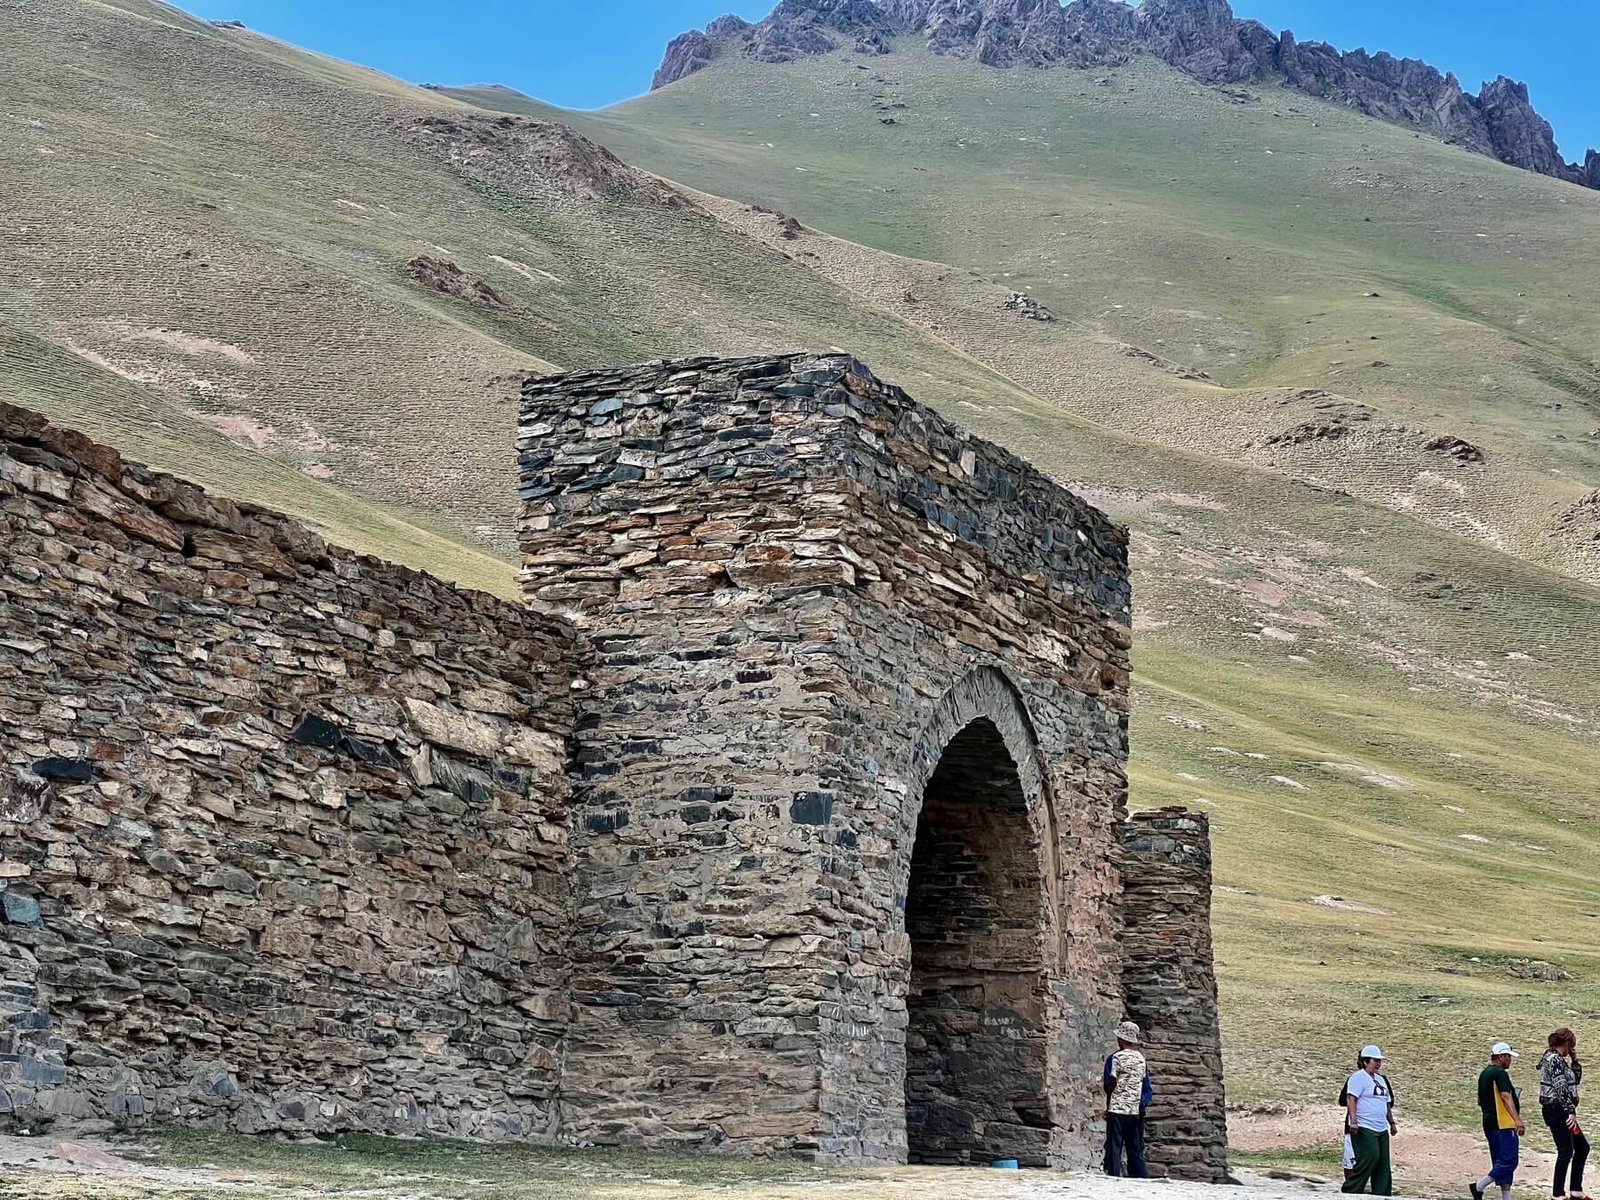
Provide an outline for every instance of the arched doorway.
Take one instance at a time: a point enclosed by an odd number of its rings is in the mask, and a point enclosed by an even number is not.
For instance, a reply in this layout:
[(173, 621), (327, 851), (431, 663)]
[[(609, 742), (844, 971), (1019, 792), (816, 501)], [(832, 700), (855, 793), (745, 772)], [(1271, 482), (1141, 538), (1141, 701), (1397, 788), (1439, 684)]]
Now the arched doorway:
[[(1016, 742), (1018, 721), (998, 712), (970, 719), (947, 741), (923, 789), (906, 894), (906, 930), (910, 941), (905, 1090), (908, 1158), (921, 1163), (973, 1163), (1013, 1157), (1024, 1165), (1046, 1166), (1052, 1125), (1047, 1091), (1046, 980), (1041, 949), (1046, 920), (1039, 840), (1023, 776), (1033, 777), (1033, 762), (1020, 769), (996, 720), (1008, 725)], [(1008, 692), (1015, 714), (1026, 716)]]

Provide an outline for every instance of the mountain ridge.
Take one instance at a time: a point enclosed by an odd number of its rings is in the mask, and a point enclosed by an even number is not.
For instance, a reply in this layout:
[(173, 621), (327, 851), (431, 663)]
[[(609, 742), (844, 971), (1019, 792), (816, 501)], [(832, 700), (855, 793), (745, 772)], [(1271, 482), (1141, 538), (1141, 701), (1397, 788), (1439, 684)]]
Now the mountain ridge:
[(890, 53), (892, 37), (921, 33), (934, 53), (971, 58), (992, 67), (1065, 65), (1078, 68), (1119, 66), (1138, 53), (1148, 53), (1207, 83), (1223, 84), (1276, 78), (1288, 86), (1380, 119), (1432, 131), (1447, 141), (1513, 166), (1600, 190), (1600, 151), (1589, 149), (1582, 162), (1567, 162), (1557, 148), (1552, 127), (1533, 107), (1526, 84), (1501, 75), (1472, 95), (1456, 77), (1420, 60), (1357, 49), (1343, 53), (1324, 41), (1299, 42), (1289, 29), (1276, 34), (1259, 21), (1235, 17), (1228, 0), (1143, 0), (1136, 8), (1119, 0), (882, 0), (781, 0), (767, 17), (755, 24), (729, 14), (671, 40), (651, 83), (654, 91), (701, 69), (730, 49), (761, 61), (784, 62), (845, 47), (873, 55)]

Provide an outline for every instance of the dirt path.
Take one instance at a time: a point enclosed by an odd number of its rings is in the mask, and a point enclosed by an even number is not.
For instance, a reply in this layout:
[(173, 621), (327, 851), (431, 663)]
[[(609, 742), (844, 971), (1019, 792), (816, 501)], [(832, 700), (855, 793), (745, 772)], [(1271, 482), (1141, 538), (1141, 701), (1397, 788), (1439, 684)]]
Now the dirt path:
[[(20, 1169), (25, 1174), (87, 1176), (157, 1187), (186, 1187), (215, 1186), (219, 1183), (214, 1172), (184, 1169), (125, 1157), (126, 1146), (110, 1144), (97, 1136), (49, 1136), (27, 1137), (0, 1134), (0, 1172)], [(11, 1195), (0, 1178), (0, 1197)]]
[(805, 1200), (1289, 1200), (1309, 1190), (1303, 1180), (1274, 1180), (1245, 1171), (1246, 1187), (1223, 1190), (1202, 1184), (1110, 1179), (1100, 1175), (966, 1168), (895, 1167), (835, 1172), (801, 1167), (782, 1178), (770, 1178), (772, 1164), (715, 1163), (712, 1177), (699, 1177), (708, 1164), (694, 1159), (620, 1160), (610, 1153), (570, 1152), (513, 1180), (484, 1170), (498, 1155), (488, 1149), (470, 1165), (428, 1160), (401, 1167), (377, 1157), (365, 1162), (335, 1146), (274, 1146), (268, 1161), (251, 1154), (250, 1139), (219, 1139), (216, 1159), (197, 1167), (173, 1167), (160, 1140), (0, 1136), (0, 1197), (33, 1200), (153, 1200), (180, 1197), (184, 1200), (321, 1200), (330, 1195), (358, 1195), (367, 1200), (471, 1200), (478, 1195), (503, 1200)]
[[(1487, 1153), (1481, 1133), (1475, 1129), (1430, 1127), (1401, 1121), (1392, 1146), (1398, 1190), (1414, 1194), (1430, 1192), (1465, 1195), (1465, 1183), (1487, 1170)], [(1275, 1151), (1289, 1152), (1324, 1143), (1330, 1154), (1338, 1149), (1342, 1137), (1337, 1107), (1305, 1107), (1267, 1113), (1229, 1113), (1229, 1142), (1235, 1150), (1248, 1152)], [(1540, 1125), (1523, 1141), (1518, 1190), (1537, 1185), (1541, 1194), (1547, 1194), (1555, 1156), (1538, 1148), (1549, 1139)]]

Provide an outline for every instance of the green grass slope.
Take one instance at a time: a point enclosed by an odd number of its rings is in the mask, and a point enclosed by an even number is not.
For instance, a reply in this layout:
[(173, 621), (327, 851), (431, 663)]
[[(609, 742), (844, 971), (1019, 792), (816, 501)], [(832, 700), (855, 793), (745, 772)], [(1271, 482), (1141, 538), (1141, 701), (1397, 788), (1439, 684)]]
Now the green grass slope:
[[(1460, 1108), (1462, 1074), (1490, 1031), (1530, 1041), (1558, 1015), (1600, 1010), (1599, 887), (1584, 862), (1600, 755), (1599, 597), (1578, 540), (1548, 536), (1558, 515), (1596, 481), (1586, 434), (1595, 200), (1294, 96), (1232, 106), (1190, 81), (1137, 64), (1103, 88), (1072, 71), (994, 73), (909, 52), (859, 64), (844, 56), (777, 68), (729, 62), (605, 115), (562, 114), (506, 92), (433, 93), (146, 1), (42, 3), (0, 9), (0, 62), (9, 86), (0, 132), (0, 398), (38, 408), (168, 470), (305, 517), (338, 541), (499, 591), (510, 585), (514, 392), (521, 372), (685, 353), (845, 347), (912, 392), (1076, 486), (1132, 526), (1137, 606), (1134, 803), (1204, 806), (1217, 826), (1217, 929), (1231, 1088), (1249, 1101), (1323, 1095), (1359, 1039), (1394, 1041), (1411, 1102), (1442, 1115)], [(585, 143), (491, 114), (466, 99), (571, 121), (675, 186), (614, 162)], [(449, 262), (492, 293), (440, 294), (407, 275), (418, 254)], [(1340, 436), (1267, 444), (1331, 405), (1372, 409)], [(1482, 444), (1489, 461), (1462, 466), (1419, 447), (1442, 431)], [(999, 305), (1017, 287), (1046, 301), (1062, 319), (1027, 323)], [(1570, 980), (1529, 979), (1523, 958), (1555, 961)], [(1361, 181), (1343, 179), (1327, 145), (1355, 155)], [(751, 204), (798, 214), (799, 231)]]
[[(1600, 579), (1600, 549), (1549, 536), (1556, 518), (1600, 479), (1600, 195), (1532, 175), (1294, 92), (1261, 86), (1245, 104), (1147, 58), (1106, 74), (1063, 69), (998, 71), (904, 45), (885, 58), (838, 54), (778, 66), (729, 57), (669, 87), (597, 114), (563, 114), (503, 91), (461, 90), (459, 97), (569, 120), (632, 162), (708, 192), (772, 208), (872, 249), (939, 263), (1036, 296), (1072, 324), (1056, 341), (1100, 335), (1207, 372), (1221, 387), (1160, 388), (1160, 403), (1128, 395), (1122, 372), (1067, 373), (1039, 390), (1050, 399), (1139, 435), (1326, 481), (1588, 579)], [(1268, 403), (1264, 389), (1319, 389), (1372, 411), (1348, 437), (1300, 448), (1262, 443), (1314, 414), (1305, 400)], [(1487, 451), (1484, 469), (1463, 471), (1420, 448), (1437, 435), (1461, 436)]]
[[(1139, 627), (1133, 790), (1137, 804), (1186, 803), (1213, 813), (1218, 859), (1217, 929), (1231, 1088), (1242, 1101), (1322, 1100), (1352, 1047), (1372, 1036), (1393, 1044), (1414, 1105), (1441, 1117), (1471, 1105), (1464, 1083), (1488, 1030), (1524, 1037), (1596, 1009), (1596, 891), (1588, 876), (1600, 617), (1593, 543), (1550, 536), (1561, 512), (1600, 482), (1593, 263), (1600, 252), (1598, 199), (1297, 95), (1262, 88), (1244, 105), (1148, 61), (1099, 77), (1066, 70), (996, 72), (903, 47), (882, 60), (841, 55), (778, 66), (733, 60), (604, 113), (562, 115), (628, 159), (725, 199), (707, 203), (730, 222), (1094, 426), (1092, 439), (1029, 414), (1012, 430), (988, 413), (963, 415), (1074, 482), (1133, 526)], [(1487, 463), (1459, 465), (1421, 447), (1443, 434), (1480, 445)], [(1013, 289), (1047, 302), (1059, 321), (1027, 323), (1000, 307)], [(526, 97), (466, 90), (458, 98), (547, 117), (561, 114)], [(1275, 435), (1342, 414), (1346, 430), (1295, 442)], [(1557, 960), (1569, 979), (1541, 980), (1522, 960)]]

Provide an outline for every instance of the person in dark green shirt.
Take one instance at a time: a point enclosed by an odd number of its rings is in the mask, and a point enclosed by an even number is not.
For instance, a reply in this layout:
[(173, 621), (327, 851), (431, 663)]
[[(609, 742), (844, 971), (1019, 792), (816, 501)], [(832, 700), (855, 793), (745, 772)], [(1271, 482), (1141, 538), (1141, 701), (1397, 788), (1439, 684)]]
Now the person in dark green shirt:
[(1507, 1043), (1500, 1041), (1491, 1045), (1489, 1062), (1478, 1076), (1478, 1101), (1492, 1164), (1490, 1173), (1468, 1186), (1474, 1200), (1481, 1200), (1492, 1184), (1500, 1188), (1503, 1200), (1510, 1200), (1519, 1156), (1519, 1138), (1525, 1131), (1518, 1094), (1509, 1074), (1511, 1063), (1518, 1055)]

